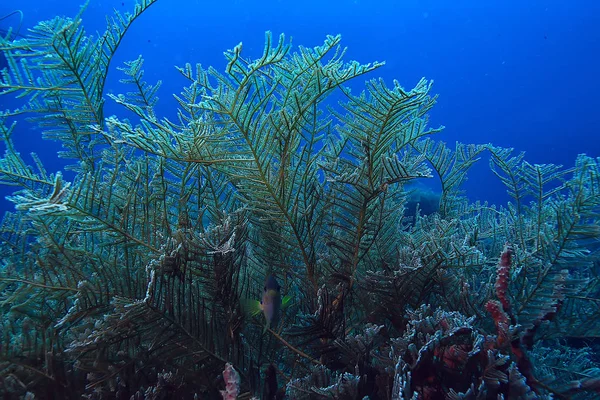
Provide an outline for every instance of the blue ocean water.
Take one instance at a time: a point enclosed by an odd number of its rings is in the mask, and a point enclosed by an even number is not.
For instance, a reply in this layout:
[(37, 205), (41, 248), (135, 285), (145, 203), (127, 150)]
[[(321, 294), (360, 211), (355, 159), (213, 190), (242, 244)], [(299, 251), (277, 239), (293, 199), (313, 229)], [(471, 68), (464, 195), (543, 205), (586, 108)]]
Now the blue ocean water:
[[(117, 81), (122, 77), (115, 67), (142, 54), (145, 60), (146, 80), (162, 80), (158, 113), (174, 118), (177, 106), (171, 94), (180, 92), (184, 82), (173, 66), (188, 63), (225, 67), (223, 51), (243, 41), (245, 54), (255, 56), (262, 52), (265, 31), (291, 36), (295, 45), (313, 46), (321, 44), (327, 34), (341, 34), (348, 51), (346, 58), (363, 62), (386, 61), (386, 66), (373, 73), (369, 78), (383, 77), (389, 84), (395, 78), (407, 89), (412, 88), (422, 76), (435, 81), (433, 92), (439, 94), (438, 103), (431, 112), (431, 125), (447, 127), (437, 138), (448, 143), (492, 143), (527, 152), (526, 159), (532, 163), (553, 163), (571, 166), (579, 152), (599, 157), (600, 94), (600, 2), (592, 0), (563, 1), (469, 0), (385, 0), (276, 1), (226, 0), (216, 1), (160, 0), (134, 24), (117, 53), (106, 89), (114, 94), (126, 91)], [(74, 16), (80, 8), (79, 0), (5, 0), (0, 3), (0, 16), (19, 8), (23, 13), (23, 31), (41, 20), (60, 15)], [(23, 121), (18, 126), (13, 140), (22, 154), (37, 152), (52, 173), (65, 163), (55, 157), (60, 144), (42, 141), (40, 132)], [(465, 188), (470, 198), (505, 203), (509, 198), (484, 161), (470, 173)], [(133, 9), (134, 0), (91, 0), (83, 18), (89, 34), (105, 29), (105, 16), (115, 9), (122, 11)], [(0, 20), (1, 31), (19, 24), (18, 16)], [(1, 187), (0, 212), (13, 207), (3, 199), (11, 189)], [(1, 96), (0, 109), (12, 108), (17, 102)], [(121, 113), (120, 109), (109, 101), (105, 114)], [(363, 82), (358, 80), (353, 86), (359, 90)]]

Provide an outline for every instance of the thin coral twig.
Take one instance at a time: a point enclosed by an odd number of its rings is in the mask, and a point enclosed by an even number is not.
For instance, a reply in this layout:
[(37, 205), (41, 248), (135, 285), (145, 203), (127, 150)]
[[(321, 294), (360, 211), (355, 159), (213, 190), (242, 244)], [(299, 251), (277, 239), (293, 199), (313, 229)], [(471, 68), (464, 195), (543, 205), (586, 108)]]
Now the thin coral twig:
[(64, 387), (67, 387), (64, 383), (56, 381), (56, 379), (55, 378), (40, 370), (28, 365), (16, 362), (13, 361), (12, 364), (22, 367), (38, 374), (54, 382), (59, 384)]
[(313, 363), (319, 365), (323, 364), (321, 362), (313, 358), (307, 354), (298, 349), (293, 346), (274, 331), (270, 328), (268, 328), (268, 331), (277, 339), (283, 344), (295, 353), (301, 356), (302, 357), (307, 359)]
[[(79, 292), (80, 290), (76, 288), (68, 287), (56, 286), (52, 286), (39, 283), (23, 279), (15, 278), (4, 278), (0, 277), (0, 281), (7, 282), (15, 282), (22, 283), (33, 286), (41, 288), (54, 290)], [(99, 293), (98, 291), (93, 293)]]

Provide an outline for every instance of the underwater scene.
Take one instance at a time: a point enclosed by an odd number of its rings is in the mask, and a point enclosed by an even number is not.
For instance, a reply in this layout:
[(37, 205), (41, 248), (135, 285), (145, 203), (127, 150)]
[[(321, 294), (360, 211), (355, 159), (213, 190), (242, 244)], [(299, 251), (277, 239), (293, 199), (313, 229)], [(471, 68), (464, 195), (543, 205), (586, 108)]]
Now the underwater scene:
[(0, 11), (0, 399), (155, 399), (369, 399), (373, 400), (600, 399), (600, 138), (600, 1), (355, 0), (309, 1), (265, 0), (3, 0)]

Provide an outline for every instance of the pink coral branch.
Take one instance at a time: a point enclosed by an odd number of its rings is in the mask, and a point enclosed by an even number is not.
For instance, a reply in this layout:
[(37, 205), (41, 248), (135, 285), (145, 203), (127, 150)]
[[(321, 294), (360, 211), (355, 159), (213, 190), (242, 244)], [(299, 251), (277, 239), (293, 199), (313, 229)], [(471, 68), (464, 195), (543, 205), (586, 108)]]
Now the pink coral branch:
[(496, 293), (497, 297), (500, 301), (503, 307), (504, 311), (510, 315), (511, 306), (508, 297), (508, 288), (510, 277), (510, 271), (512, 264), (512, 249), (508, 243), (506, 243), (500, 257), (499, 263), (497, 269), (497, 277), (495, 285)]
[(223, 372), (223, 377), (226, 384), (226, 389), (220, 391), (221, 394), (224, 400), (235, 400), (239, 394), (240, 390), (240, 376), (238, 372), (233, 368), (232, 364), (227, 363)]
[(498, 345), (502, 347), (509, 344), (509, 334), (508, 329), (510, 324), (509, 319), (507, 315), (502, 308), (501, 303), (495, 300), (490, 300), (486, 303), (485, 308), (491, 315), (495, 323), (497, 329), (498, 337), (497, 341)]

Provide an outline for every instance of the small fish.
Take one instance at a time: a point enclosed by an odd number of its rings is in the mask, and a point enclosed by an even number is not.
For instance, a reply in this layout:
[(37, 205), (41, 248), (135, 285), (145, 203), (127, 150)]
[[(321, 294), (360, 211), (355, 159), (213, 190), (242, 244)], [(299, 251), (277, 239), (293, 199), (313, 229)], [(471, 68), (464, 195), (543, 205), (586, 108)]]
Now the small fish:
[(262, 312), (265, 318), (265, 325), (263, 331), (264, 334), (271, 326), (276, 326), (279, 320), (281, 309), (289, 303), (290, 297), (286, 296), (282, 298), (280, 291), (281, 288), (274, 275), (269, 275), (266, 279), (263, 291), (262, 300), (260, 301), (246, 299), (242, 301), (242, 307), (245, 312), (251, 315), (257, 315)]

